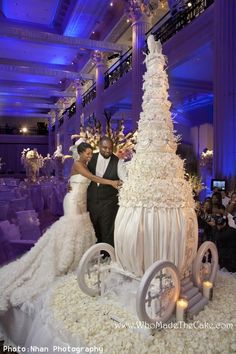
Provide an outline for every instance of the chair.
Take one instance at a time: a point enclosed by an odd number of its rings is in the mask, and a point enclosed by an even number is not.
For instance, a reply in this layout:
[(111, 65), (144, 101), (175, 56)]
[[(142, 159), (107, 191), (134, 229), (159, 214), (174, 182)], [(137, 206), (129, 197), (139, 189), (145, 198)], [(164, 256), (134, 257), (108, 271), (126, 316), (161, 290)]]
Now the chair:
[(35, 185), (31, 186), (31, 199), (33, 204), (33, 208), (37, 211), (42, 211), (44, 207), (44, 201), (42, 195), (41, 186), (39, 185)]
[(19, 185), (20, 181), (19, 179), (13, 178), (6, 178), (5, 180), (5, 184), (8, 186), (15, 186), (15, 187)]
[(0, 266), (2, 266), (7, 263), (13, 258), (13, 254), (11, 245), (9, 241), (0, 233)]
[(7, 240), (18, 240), (22, 237), (21, 236), (18, 225), (12, 224), (7, 220), (0, 222), (0, 234)]
[(11, 210), (15, 212), (19, 211), (24, 210), (26, 205), (26, 201), (25, 198), (15, 198), (17, 199), (13, 199), (9, 201), (9, 205)]
[(8, 220), (0, 222), (0, 265), (2, 265), (8, 262), (13, 260), (18, 257), (22, 255), (27, 251), (35, 244), (35, 240), (22, 240), (20, 239), (21, 235), (18, 226), (14, 224), (9, 223), (9, 221)]
[(48, 183), (44, 183), (46, 184), (42, 184), (41, 189), (44, 202), (44, 209), (48, 209), (49, 207), (49, 206), (51, 195), (53, 192), (53, 188), (52, 184)]
[(21, 235), (21, 239), (24, 240), (38, 240), (38, 239), (41, 235), (41, 231), (39, 226), (40, 224), (39, 220), (35, 211), (36, 210), (24, 210), (26, 211), (22, 211), (16, 212), (17, 219), (17, 223), (18, 223)]
[(9, 203), (6, 201), (0, 201), (0, 221), (8, 220), (7, 219), (8, 211), (9, 207)]
[(14, 190), (7, 188), (9, 187), (4, 186), (0, 188), (0, 200), (4, 201), (8, 201), (15, 198), (15, 195)]
[(55, 215), (61, 216), (64, 214), (63, 209), (63, 201), (65, 193), (65, 188), (64, 190), (63, 186), (55, 186), (54, 184), (53, 188), (53, 192), (50, 197), (49, 204), (49, 208), (52, 214)]
[(20, 219), (25, 220), (27, 219), (28, 221), (28, 218), (35, 217), (37, 218), (38, 214), (34, 209), (26, 209), (28, 210), (18, 211), (17, 213), (17, 217)]
[(4, 186), (5, 185), (5, 181), (4, 178), (0, 177), (0, 186)]
[(9, 202), (8, 218), (11, 220), (16, 218), (16, 212), (23, 210), (26, 208), (26, 199), (24, 198), (18, 198), (16, 199), (11, 199)]

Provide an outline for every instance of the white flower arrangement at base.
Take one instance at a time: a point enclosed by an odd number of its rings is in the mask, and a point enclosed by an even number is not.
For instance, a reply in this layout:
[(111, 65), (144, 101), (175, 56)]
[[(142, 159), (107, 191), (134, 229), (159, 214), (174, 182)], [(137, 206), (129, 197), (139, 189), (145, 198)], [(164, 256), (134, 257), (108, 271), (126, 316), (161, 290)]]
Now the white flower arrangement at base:
[[(236, 318), (234, 315), (236, 312), (235, 294), (236, 290), (236, 279), (228, 273), (219, 273), (217, 283), (214, 289), (214, 301), (209, 303), (205, 310), (195, 317), (193, 322), (179, 324), (175, 323), (171, 323), (167, 324), (162, 331), (157, 331), (152, 335), (144, 335), (139, 332), (133, 331), (131, 327), (135, 327), (143, 325), (133, 316), (120, 307), (118, 303), (110, 302), (101, 302), (100, 298), (95, 298), (89, 297), (82, 293), (78, 286), (77, 280), (74, 274), (69, 275), (62, 278), (53, 286), (46, 302), (42, 313), (46, 316), (45, 321), (56, 329), (58, 335), (63, 334), (72, 341), (72, 345), (76, 345), (76, 338), (79, 338), (80, 342), (85, 342), (87, 346), (93, 346), (102, 347), (104, 353), (109, 354), (127, 353), (128, 354), (137, 353), (141, 354), (176, 353), (206, 353), (210, 354), (225, 353), (235, 353), (236, 349), (236, 340), (235, 336)], [(122, 323), (120, 324), (111, 318), (117, 318), (122, 319)]]

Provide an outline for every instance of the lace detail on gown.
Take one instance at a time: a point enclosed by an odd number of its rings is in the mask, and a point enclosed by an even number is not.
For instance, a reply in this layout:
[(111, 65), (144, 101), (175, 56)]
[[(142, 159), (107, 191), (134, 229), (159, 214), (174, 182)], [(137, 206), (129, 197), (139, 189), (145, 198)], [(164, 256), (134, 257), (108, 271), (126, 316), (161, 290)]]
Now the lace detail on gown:
[(72, 191), (66, 194), (63, 204), (64, 210), (64, 215), (49, 228), (41, 237), (32, 249), (19, 259), (3, 267), (0, 271), (0, 310), (5, 311), (11, 305), (16, 306), (32, 300), (46, 289), (57, 277), (74, 270), (78, 265), (79, 261), (84, 253), (90, 246), (96, 242), (95, 234), (90, 219), (89, 214), (86, 210), (87, 188), (90, 182), (88, 179), (80, 175), (73, 175), (70, 180)]

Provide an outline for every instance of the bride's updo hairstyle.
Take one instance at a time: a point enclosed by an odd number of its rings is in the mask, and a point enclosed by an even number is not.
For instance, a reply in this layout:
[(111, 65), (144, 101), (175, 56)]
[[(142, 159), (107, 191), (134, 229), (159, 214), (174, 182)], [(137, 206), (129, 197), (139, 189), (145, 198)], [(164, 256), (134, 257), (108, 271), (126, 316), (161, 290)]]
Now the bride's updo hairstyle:
[(78, 154), (80, 154), (87, 150), (88, 148), (92, 150), (92, 147), (89, 143), (83, 142), (81, 143), (77, 146), (77, 150)]

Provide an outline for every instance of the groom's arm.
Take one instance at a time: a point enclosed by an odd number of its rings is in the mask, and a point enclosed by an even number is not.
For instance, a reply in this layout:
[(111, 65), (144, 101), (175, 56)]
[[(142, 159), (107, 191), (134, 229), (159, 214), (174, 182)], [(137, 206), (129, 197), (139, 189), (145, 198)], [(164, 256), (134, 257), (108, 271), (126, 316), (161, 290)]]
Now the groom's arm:
[(67, 192), (70, 193), (68, 192), (72, 191), (72, 188), (70, 184), (70, 181), (68, 181), (67, 186)]

